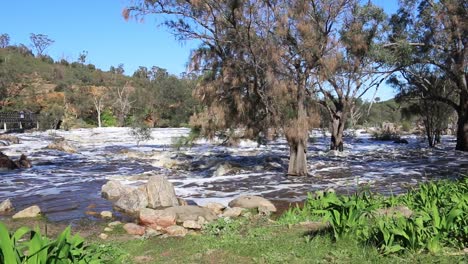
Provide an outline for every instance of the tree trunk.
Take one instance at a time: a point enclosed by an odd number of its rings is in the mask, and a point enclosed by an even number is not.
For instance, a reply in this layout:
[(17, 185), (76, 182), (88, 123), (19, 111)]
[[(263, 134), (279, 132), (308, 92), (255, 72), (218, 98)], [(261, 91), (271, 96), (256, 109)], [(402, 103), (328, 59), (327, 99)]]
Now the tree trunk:
[(331, 133), (331, 139), (330, 150), (334, 150), (343, 151), (343, 134), (345, 126), (345, 124), (347, 120), (347, 116), (345, 112), (341, 110), (337, 110), (336, 112), (332, 114)]
[(307, 161), (306, 156), (307, 144), (306, 140), (295, 138), (288, 138), (288, 142), (290, 149), (290, 157), (288, 169), (288, 175), (295, 176), (308, 176), (307, 167)]
[(97, 113), (98, 126), (99, 128), (102, 127), (101, 118), (101, 112), (98, 108)]
[(459, 115), (457, 123), (457, 139), (456, 150), (467, 151), (468, 151), (468, 109), (465, 109), (464, 113), (460, 114)]
[(468, 151), (468, 96), (465, 92), (465, 94), (461, 94), (460, 99), (460, 103), (458, 111), (457, 132), (457, 139), (456, 150), (467, 151)]
[(299, 78), (298, 85), (297, 102), (297, 117), (293, 120), (290, 121), (289, 126), (285, 129), (285, 133), (288, 144), (290, 148), (290, 157), (288, 169), (288, 175), (295, 176), (308, 176), (307, 167), (307, 161), (306, 157), (307, 147), (307, 142), (309, 130), (309, 122), (306, 110), (304, 105), (305, 101), (305, 79)]

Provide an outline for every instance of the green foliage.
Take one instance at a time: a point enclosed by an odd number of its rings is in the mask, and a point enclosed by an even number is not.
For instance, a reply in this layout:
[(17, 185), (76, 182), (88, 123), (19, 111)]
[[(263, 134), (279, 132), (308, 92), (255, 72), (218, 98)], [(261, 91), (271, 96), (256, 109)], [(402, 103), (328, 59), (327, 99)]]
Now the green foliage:
[[(100, 263), (100, 254), (84, 244), (84, 240), (77, 235), (73, 236), (71, 234), (70, 227), (68, 227), (55, 239), (50, 239), (44, 236), (37, 230), (33, 231), (23, 226), (13, 233), (10, 233), (4, 224), (0, 222), (0, 263), (7, 263), (11, 264), (18, 263), (36, 264), (45, 263), (57, 264), (64, 263)], [(24, 238), (29, 233), (29, 239)]]
[(194, 141), (200, 138), (200, 134), (201, 132), (199, 128), (191, 128), (190, 132), (188, 136), (184, 136), (174, 139), (173, 146), (176, 150), (180, 150), (183, 147), (192, 147), (194, 143)]
[[(414, 252), (425, 250), (436, 253), (445, 247), (464, 248), (468, 245), (468, 177), (464, 178), (458, 181), (445, 181), (426, 183), (402, 196), (385, 197), (376, 195), (366, 191), (360, 192), (350, 196), (344, 196), (331, 193), (318, 192), (314, 195), (309, 194), (303, 208), (296, 207), (287, 211), (278, 221), (283, 224), (292, 224), (307, 220), (313, 220), (321, 218), (330, 224), (333, 237), (337, 240), (345, 238), (354, 238), (359, 241), (377, 246), (383, 254), (388, 254), (408, 250)], [(378, 209), (383, 209), (387, 206), (394, 206), (398, 204), (405, 205), (414, 212), (409, 218), (405, 218), (399, 213), (391, 216), (379, 213)]]
[(117, 126), (118, 122), (118, 120), (117, 119), (109, 109), (105, 109), (102, 113), (101, 116), (101, 120), (104, 127), (112, 127)]

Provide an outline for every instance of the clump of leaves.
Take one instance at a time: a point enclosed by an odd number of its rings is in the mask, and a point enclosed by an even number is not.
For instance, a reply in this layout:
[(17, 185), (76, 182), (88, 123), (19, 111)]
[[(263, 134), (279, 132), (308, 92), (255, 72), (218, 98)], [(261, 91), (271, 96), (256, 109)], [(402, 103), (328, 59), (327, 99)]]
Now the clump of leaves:
[[(84, 244), (84, 240), (78, 235), (71, 236), (70, 226), (68, 227), (55, 239), (50, 239), (44, 236), (37, 230), (31, 230), (23, 226), (13, 233), (10, 233), (4, 224), (0, 222), (0, 263), (7, 263), (11, 264), (20, 263), (93, 263), (100, 263), (100, 256), (96, 252), (92, 252), (90, 248)], [(25, 238), (28, 233), (30, 238)]]

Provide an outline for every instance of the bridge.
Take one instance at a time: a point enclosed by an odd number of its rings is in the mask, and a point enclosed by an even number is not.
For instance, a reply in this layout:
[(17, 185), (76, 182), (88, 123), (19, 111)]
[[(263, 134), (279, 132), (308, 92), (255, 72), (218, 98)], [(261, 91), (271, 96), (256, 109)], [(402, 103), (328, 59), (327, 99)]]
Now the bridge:
[(16, 112), (10, 111), (12, 112), (0, 112), (0, 125), (3, 124), (3, 129), (5, 133), (9, 130), (19, 130), (35, 128), (39, 129), (38, 115), (28, 111), (22, 111)]

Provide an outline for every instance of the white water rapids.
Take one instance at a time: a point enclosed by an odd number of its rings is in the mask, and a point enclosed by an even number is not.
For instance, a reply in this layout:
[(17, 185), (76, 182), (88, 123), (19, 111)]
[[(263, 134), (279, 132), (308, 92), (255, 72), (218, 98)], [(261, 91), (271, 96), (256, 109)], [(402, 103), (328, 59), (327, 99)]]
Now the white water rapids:
[[(329, 188), (349, 194), (365, 184), (371, 189), (385, 194), (399, 193), (421, 181), (444, 178), (455, 178), (468, 172), (468, 153), (454, 151), (455, 139), (451, 137), (444, 137), (442, 146), (434, 149), (427, 148), (423, 139), (412, 136), (404, 137), (409, 141), (409, 145), (371, 140), (370, 135), (358, 133), (356, 137), (345, 139), (345, 153), (327, 152), (329, 138), (317, 133), (312, 134), (313, 141), (308, 147), (308, 162), (310, 177), (289, 177), (284, 174), (287, 168), (289, 150), (284, 139), (280, 139), (266, 146), (258, 146), (255, 142), (243, 141), (236, 147), (226, 147), (200, 140), (191, 148), (175, 150), (172, 146), (175, 139), (188, 134), (189, 130), (184, 128), (152, 129), (153, 139), (136, 146), (136, 140), (130, 136), (128, 128), (96, 128), (65, 131), (52, 131), (17, 134), (22, 143), (1, 147), (1, 151), (16, 160), (23, 152), (33, 162), (33, 168), (0, 172), (0, 201), (10, 197), (17, 210), (37, 203), (51, 221), (73, 221), (90, 217), (84, 213), (92, 207), (95, 211), (112, 209), (112, 204), (100, 197), (101, 186), (109, 179), (121, 180), (128, 184), (145, 179), (131, 176), (152, 170), (165, 174), (174, 185), (178, 196), (202, 205), (209, 201), (217, 201), (225, 204), (234, 197), (243, 194), (253, 194), (280, 201), (299, 201), (304, 199), (308, 192)], [(71, 154), (44, 148), (58, 137), (62, 137), (77, 149), (77, 153)], [(236, 165), (237, 171), (231, 175), (216, 175), (215, 170), (225, 162)]]

